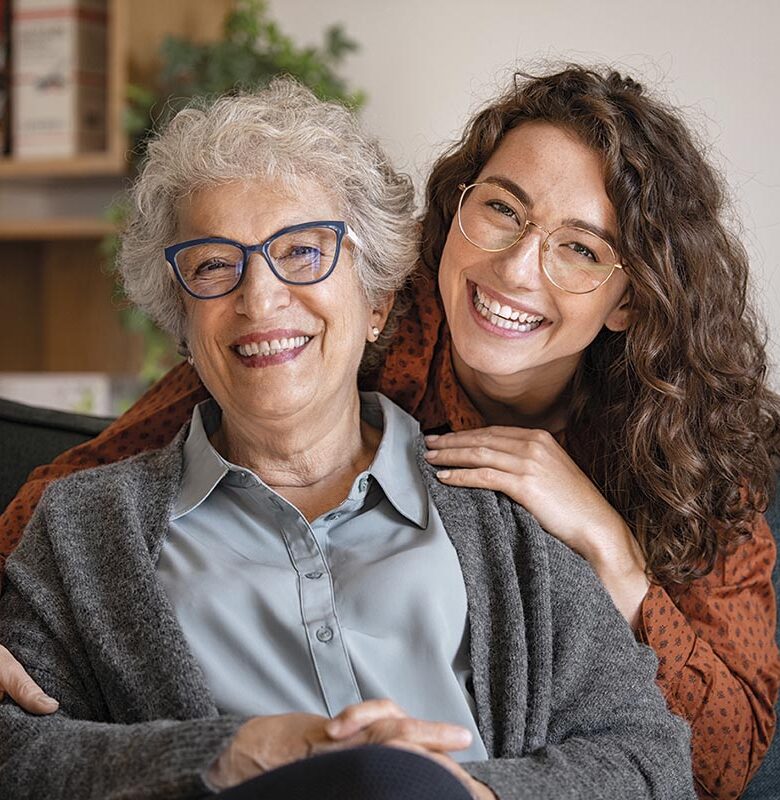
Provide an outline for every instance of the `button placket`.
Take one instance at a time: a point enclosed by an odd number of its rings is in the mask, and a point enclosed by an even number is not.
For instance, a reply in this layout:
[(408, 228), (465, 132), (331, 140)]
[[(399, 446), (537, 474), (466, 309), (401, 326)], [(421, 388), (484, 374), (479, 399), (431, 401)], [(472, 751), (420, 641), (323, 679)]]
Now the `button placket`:
[(300, 515), (290, 510), (290, 514), (281, 529), (290, 558), (299, 578), (299, 596), (302, 618), (309, 643), (311, 657), (325, 704), (330, 714), (335, 715), (346, 706), (360, 702), (361, 698), (350, 660), (346, 650), (336, 612), (332, 581), (322, 546), (308, 522)]

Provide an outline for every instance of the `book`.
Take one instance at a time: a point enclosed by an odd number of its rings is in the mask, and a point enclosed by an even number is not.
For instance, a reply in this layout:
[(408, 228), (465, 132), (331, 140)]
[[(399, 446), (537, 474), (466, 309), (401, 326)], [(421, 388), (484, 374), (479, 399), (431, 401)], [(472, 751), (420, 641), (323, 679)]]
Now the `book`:
[(106, 146), (106, 111), (107, 77), (106, 72), (107, 0), (14, 0), (11, 18), (12, 61), (11, 82), (12, 155), (20, 158), (65, 157), (104, 150)]

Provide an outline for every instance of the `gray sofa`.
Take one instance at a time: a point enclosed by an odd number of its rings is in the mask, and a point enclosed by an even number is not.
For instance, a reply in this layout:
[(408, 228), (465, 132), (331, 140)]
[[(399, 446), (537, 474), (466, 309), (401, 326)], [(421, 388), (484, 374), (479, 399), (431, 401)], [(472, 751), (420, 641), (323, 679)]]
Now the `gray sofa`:
[[(61, 452), (94, 436), (109, 424), (110, 419), (45, 410), (0, 399), (0, 509), (4, 509), (35, 466), (47, 463)], [(761, 768), (743, 795), (743, 800), (780, 800), (780, 735), (775, 740)], [(766, 514), (776, 539), (780, 540), (780, 491), (777, 491), (774, 502)], [(776, 594), (780, 599), (780, 562), (774, 568), (774, 582)], [(780, 601), (777, 609), (780, 617)]]

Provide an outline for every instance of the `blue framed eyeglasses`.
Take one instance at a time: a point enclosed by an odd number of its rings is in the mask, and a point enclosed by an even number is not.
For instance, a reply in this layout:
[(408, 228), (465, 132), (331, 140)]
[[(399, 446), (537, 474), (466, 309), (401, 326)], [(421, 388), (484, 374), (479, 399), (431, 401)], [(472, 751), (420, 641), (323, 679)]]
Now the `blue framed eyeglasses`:
[(213, 237), (190, 240), (165, 247), (164, 254), (180, 284), (193, 298), (205, 300), (222, 297), (238, 289), (245, 275), (251, 253), (260, 252), (278, 281), (291, 285), (311, 285), (325, 280), (333, 271), (338, 261), (344, 237), (348, 237), (359, 247), (361, 243), (348, 224), (342, 221), (313, 221), (283, 228), (258, 244), (246, 245), (227, 238)]

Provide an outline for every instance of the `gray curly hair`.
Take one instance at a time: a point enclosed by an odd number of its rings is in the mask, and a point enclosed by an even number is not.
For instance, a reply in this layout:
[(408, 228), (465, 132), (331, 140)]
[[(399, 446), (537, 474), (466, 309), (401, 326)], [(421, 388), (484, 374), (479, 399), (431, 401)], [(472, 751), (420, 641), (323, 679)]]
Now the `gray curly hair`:
[[(183, 342), (185, 311), (182, 293), (164, 259), (163, 248), (174, 242), (177, 234), (177, 203), (188, 194), (206, 186), (256, 178), (279, 180), (293, 187), (299, 180), (312, 180), (333, 193), (346, 219), (362, 241), (362, 247), (356, 249), (354, 267), (369, 303), (379, 302), (403, 287), (414, 268), (418, 243), (413, 217), (413, 188), (409, 178), (396, 172), (375, 140), (362, 131), (354, 115), (340, 104), (318, 100), (311, 91), (286, 76), (257, 91), (220, 97), (210, 102), (199, 101), (179, 112), (149, 143), (145, 163), (130, 192), (131, 216), (121, 242), (118, 264), (127, 297), (163, 329)], [(396, 308), (378, 341), (367, 350), (363, 366), (375, 362), (393, 334)]]

